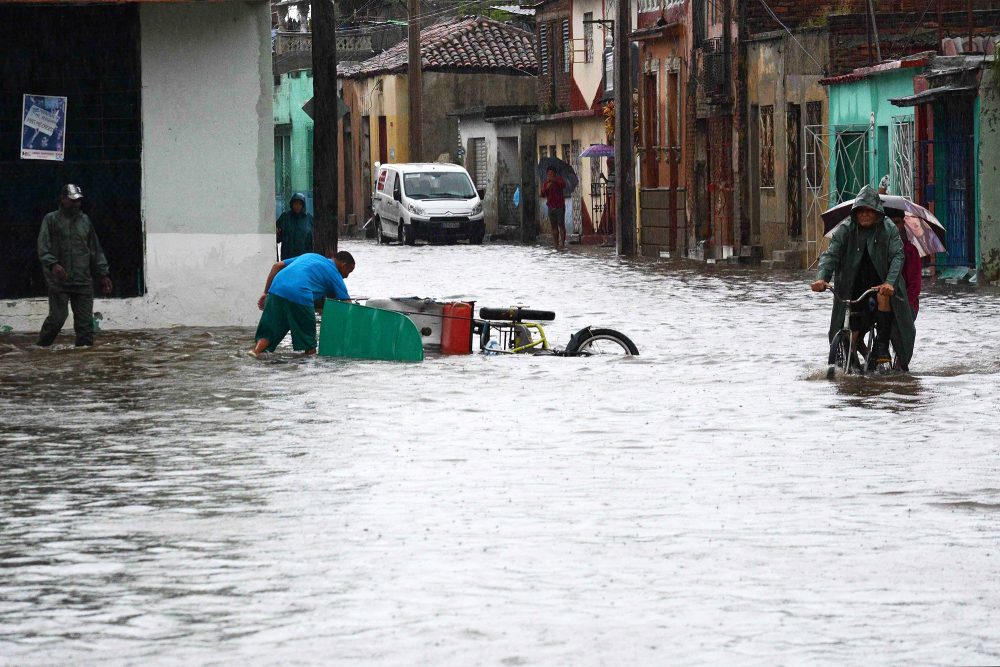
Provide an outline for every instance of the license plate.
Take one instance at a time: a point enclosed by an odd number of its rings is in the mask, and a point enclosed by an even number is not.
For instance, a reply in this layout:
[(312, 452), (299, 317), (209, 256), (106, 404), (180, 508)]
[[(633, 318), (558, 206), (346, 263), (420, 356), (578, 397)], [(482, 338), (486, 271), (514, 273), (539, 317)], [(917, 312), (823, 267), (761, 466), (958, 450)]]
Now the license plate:
[(456, 229), (460, 227), (460, 223), (456, 222), (445, 222), (447, 223), (443, 223), (442, 227), (446, 229)]

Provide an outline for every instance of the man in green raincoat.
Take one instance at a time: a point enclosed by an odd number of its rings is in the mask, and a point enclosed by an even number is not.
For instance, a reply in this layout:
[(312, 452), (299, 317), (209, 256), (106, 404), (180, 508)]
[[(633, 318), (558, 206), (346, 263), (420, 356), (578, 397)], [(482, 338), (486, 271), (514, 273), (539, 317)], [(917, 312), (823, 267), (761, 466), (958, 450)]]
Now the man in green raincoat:
[(289, 206), (291, 210), (283, 212), (276, 222), (276, 239), (281, 245), (280, 259), (282, 260), (313, 252), (313, 216), (307, 213), (305, 209), (306, 199), (301, 193), (297, 193), (292, 196)]
[[(885, 215), (881, 200), (873, 188), (866, 186), (859, 193), (852, 208), (850, 221), (840, 225), (833, 233), (828, 250), (821, 255), (816, 281), (811, 284), (812, 291), (821, 292), (827, 289), (832, 278), (837, 295), (845, 299), (856, 299), (871, 287), (878, 287), (874, 308), (866, 301), (852, 308), (851, 328), (855, 338), (870, 326), (873, 318), (877, 332), (872, 356), (879, 366), (890, 363), (889, 340), (896, 351), (899, 368), (906, 371), (912, 355), (915, 337), (914, 319), (907, 299), (906, 285), (902, 274), (904, 247), (897, 228)], [(845, 305), (835, 299), (829, 334), (831, 342), (843, 323)]]
[(94, 228), (88, 216), (81, 210), (83, 195), (82, 189), (73, 184), (66, 184), (60, 192), (60, 209), (44, 216), (37, 241), (37, 250), (48, 288), (49, 312), (39, 334), (37, 345), (44, 347), (52, 345), (68, 317), (68, 306), (72, 306), (76, 346), (92, 346), (94, 339), (93, 322), (94, 278), (99, 276), (103, 295), (110, 295), (113, 288), (109, 275), (109, 267)]

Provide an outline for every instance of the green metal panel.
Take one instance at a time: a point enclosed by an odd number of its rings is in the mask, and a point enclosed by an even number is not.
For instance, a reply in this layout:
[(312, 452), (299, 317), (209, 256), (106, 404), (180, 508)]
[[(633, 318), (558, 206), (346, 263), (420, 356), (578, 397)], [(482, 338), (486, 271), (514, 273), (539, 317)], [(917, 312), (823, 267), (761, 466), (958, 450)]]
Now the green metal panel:
[(423, 347), (420, 334), (413, 322), (404, 315), (396, 312), (361, 306), (356, 304), (328, 299), (324, 304), (319, 342), (318, 354), (323, 356), (392, 361), (405, 361), (418, 362), (423, 360)]

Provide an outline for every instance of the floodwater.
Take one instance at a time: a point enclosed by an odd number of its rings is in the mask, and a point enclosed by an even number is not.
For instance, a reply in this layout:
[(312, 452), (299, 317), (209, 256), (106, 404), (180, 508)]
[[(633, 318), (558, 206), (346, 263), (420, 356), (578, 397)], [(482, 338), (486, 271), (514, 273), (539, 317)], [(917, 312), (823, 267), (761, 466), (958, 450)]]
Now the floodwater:
[(433, 357), (414, 365), (294, 357), (288, 349), (260, 362), (243, 356), (253, 333), (243, 328), (101, 333), (95, 350), (73, 350), (67, 336), (52, 350), (33, 349), (31, 335), (0, 336), (0, 664), (301, 663), (552, 665), (748, 663), (769, 664), (982, 664), (1000, 660), (1000, 297), (956, 288), (929, 291), (922, 300), (912, 375), (886, 379), (824, 379), (830, 297), (807, 291), (807, 274), (766, 275), (744, 270), (620, 261), (605, 251), (504, 246), (411, 248), (348, 242), (360, 265), (347, 283), (356, 295), (474, 298), (482, 305), (526, 304), (559, 312), (549, 336), (564, 344), (577, 328), (596, 323), (626, 332), (641, 349), (637, 358)]

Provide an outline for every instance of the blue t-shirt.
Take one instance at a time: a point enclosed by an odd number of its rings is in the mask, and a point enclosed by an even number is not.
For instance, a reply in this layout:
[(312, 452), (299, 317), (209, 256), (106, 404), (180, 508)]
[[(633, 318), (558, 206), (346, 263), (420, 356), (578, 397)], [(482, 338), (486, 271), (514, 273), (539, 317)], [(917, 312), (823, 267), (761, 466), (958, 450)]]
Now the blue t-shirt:
[(319, 254), (307, 253), (295, 257), (282, 260), (286, 266), (275, 275), (272, 281), (269, 293), (283, 298), (294, 303), (310, 306), (328, 296), (339, 299), (348, 299), (349, 295), (342, 277), (333, 261)]

